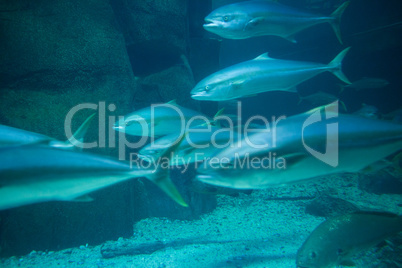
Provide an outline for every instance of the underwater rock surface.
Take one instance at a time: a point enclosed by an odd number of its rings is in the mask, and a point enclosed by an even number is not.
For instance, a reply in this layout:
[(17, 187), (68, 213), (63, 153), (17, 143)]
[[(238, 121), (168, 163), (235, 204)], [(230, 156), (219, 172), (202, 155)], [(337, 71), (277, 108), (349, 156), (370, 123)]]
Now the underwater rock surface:
[[(0, 123), (50, 136), (65, 141), (64, 120), (69, 110), (79, 104), (105, 102), (116, 106), (115, 116), (122, 115), (149, 104), (177, 99), (178, 103), (194, 107), (195, 103), (187, 92), (195, 83), (185, 55), (187, 48), (186, 5), (184, 1), (117, 1), (99, 0), (81, 1), (77, 0), (35, 1), (18, 0), (0, 2), (2, 40), (0, 47), (3, 56), (0, 62)], [(194, 202), (191, 210), (179, 209), (151, 183), (134, 180), (91, 195), (96, 201), (89, 203), (47, 203), (0, 212), (0, 254), (4, 256), (26, 254), (33, 248), (54, 250), (83, 243), (96, 243), (131, 234), (133, 223), (145, 217), (169, 215), (172, 210), (179, 219), (190, 219), (216, 207), (215, 197), (202, 198), (188, 190), (185, 195)], [(89, 110), (77, 112), (73, 119), (73, 128), (79, 125), (89, 114)], [(98, 139), (98, 126), (94, 122), (88, 134), (88, 141)], [(130, 22), (124, 29), (120, 25), (122, 12), (130, 15)], [(109, 155), (117, 152), (104, 148), (94, 150)], [(164, 64), (154, 65), (162, 60), (158, 56), (170, 57)], [(118, 9), (115, 5), (128, 3), (128, 9)], [(144, 69), (139, 79), (135, 77), (137, 69)], [(149, 69), (144, 64), (158, 67)]]

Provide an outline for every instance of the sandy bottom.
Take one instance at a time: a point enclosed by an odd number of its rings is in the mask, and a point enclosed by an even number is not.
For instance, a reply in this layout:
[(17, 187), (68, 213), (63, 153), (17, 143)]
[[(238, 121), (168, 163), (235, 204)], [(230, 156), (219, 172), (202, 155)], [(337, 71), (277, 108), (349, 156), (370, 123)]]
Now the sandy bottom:
[[(77, 248), (66, 249), (58, 252), (33, 252), (26, 256), (3, 259), (0, 262), (1, 267), (150, 267), (262, 267), (283, 268), (296, 267), (295, 262), (297, 251), (309, 234), (325, 219), (321, 217), (313, 216), (305, 213), (305, 205), (310, 202), (312, 198), (322, 192), (328, 193), (332, 196), (347, 200), (362, 209), (373, 209), (402, 214), (402, 195), (379, 195), (371, 194), (361, 191), (357, 187), (357, 175), (345, 175), (343, 176), (333, 176), (304, 184), (256, 191), (249, 195), (241, 194), (237, 197), (223, 196), (218, 196), (218, 208), (210, 214), (203, 215), (201, 219), (193, 221), (174, 221), (164, 218), (149, 218), (136, 223), (133, 229), (133, 237), (128, 240), (121, 238), (113, 243), (118, 245), (128, 241), (151, 244), (157, 241), (161, 242), (166, 246), (149, 254), (143, 254), (110, 258), (103, 258), (101, 254), (101, 245), (83, 245)], [(380, 259), (376, 264), (371, 261), (362, 262), (361, 267), (379, 267)]]

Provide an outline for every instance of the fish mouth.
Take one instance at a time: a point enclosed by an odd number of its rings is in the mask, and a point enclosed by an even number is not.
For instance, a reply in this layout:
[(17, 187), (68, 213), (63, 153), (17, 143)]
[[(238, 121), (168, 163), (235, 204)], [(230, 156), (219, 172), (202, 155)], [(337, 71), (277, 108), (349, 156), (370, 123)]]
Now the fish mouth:
[(203, 24), (203, 28), (207, 30), (209, 29), (218, 28), (219, 26), (216, 22), (211, 19), (207, 19), (206, 17), (205, 22), (205, 24)]
[(215, 177), (211, 175), (199, 174), (196, 176), (197, 181), (198, 180), (204, 182), (209, 182), (213, 180), (214, 178)]
[(192, 98), (196, 100), (202, 100), (206, 99), (206, 96), (202, 93), (195, 93), (191, 95), (191, 99)]

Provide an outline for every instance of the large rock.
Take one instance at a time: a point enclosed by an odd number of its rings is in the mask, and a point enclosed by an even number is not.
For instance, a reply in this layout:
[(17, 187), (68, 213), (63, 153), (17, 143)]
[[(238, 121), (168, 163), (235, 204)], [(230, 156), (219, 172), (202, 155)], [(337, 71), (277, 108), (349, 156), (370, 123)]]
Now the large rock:
[[(0, 27), (1, 37), (0, 48), (2, 55), (0, 62), (0, 123), (48, 135), (61, 140), (65, 139), (64, 122), (67, 113), (78, 104), (106, 102), (106, 106), (112, 103), (116, 105), (116, 110), (105, 115), (122, 115), (153, 103), (176, 99), (180, 105), (195, 107), (195, 102), (191, 102), (189, 91), (194, 84), (194, 79), (186, 57), (187, 44), (186, 1), (120, 1), (129, 4), (129, 9), (116, 12), (116, 7), (110, 5), (108, 0), (41, 0), (33, 2), (26, 0), (0, 1)], [(75, 203), (55, 202), (38, 204), (4, 211), (0, 211), (0, 255), (19, 255), (28, 253), (33, 250), (53, 250), (82, 245), (96, 244), (122, 236), (128, 237), (132, 234), (133, 223), (147, 216), (162, 216), (184, 219), (191, 219), (216, 207), (215, 198), (206, 199), (189, 191), (180, 179), (185, 178), (177, 173), (173, 179), (182, 194), (191, 204), (191, 209), (181, 208), (152, 184), (141, 179), (119, 184), (90, 194), (96, 201), (89, 203)], [(75, 129), (92, 111), (80, 111), (72, 120)], [(118, 25), (116, 18), (121, 18), (122, 11), (127, 12), (132, 20), (125, 28)], [(90, 141), (97, 140), (98, 124), (93, 123), (89, 135)], [(97, 151), (116, 156), (116, 150), (110, 150), (106, 147)], [(113, 5), (119, 1), (111, 1)]]
[[(71, 108), (82, 103), (97, 103), (104, 101), (115, 104), (117, 108), (116, 113), (123, 114), (130, 110), (132, 97), (137, 87), (137, 83), (132, 72), (123, 36), (118, 27), (108, 0), (94, 0), (84, 1), (78, 0), (32, 1), (17, 0), (0, 2), (1, 17), (0, 21), (1, 35), (0, 49), (2, 53), (0, 64), (0, 123), (48, 135), (60, 139), (66, 139), (64, 132), (64, 124), (65, 116)], [(142, 217), (136, 208), (141, 208), (143, 201), (139, 196), (145, 193), (145, 188), (137, 182), (129, 182), (94, 193), (96, 201), (92, 203), (53, 203), (39, 204), (0, 212), (1, 223), (0, 236), (1, 255), (24, 254), (34, 249), (41, 250), (49, 250), (88, 243), (98, 243), (107, 239), (130, 235), (132, 231), (132, 224)], [(81, 111), (73, 118), (75, 126), (93, 111)], [(96, 138), (97, 124), (93, 123), (91, 140)]]

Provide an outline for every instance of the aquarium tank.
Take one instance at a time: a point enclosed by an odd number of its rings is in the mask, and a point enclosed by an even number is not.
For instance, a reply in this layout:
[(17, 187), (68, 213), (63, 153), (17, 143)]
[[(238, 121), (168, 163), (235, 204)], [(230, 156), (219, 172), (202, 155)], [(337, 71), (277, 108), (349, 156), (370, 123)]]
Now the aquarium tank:
[(402, 266), (402, 2), (397, 0), (178, 0), (0, 0), (0, 267), (216, 267), (321, 268), (340, 267), (385, 268)]

